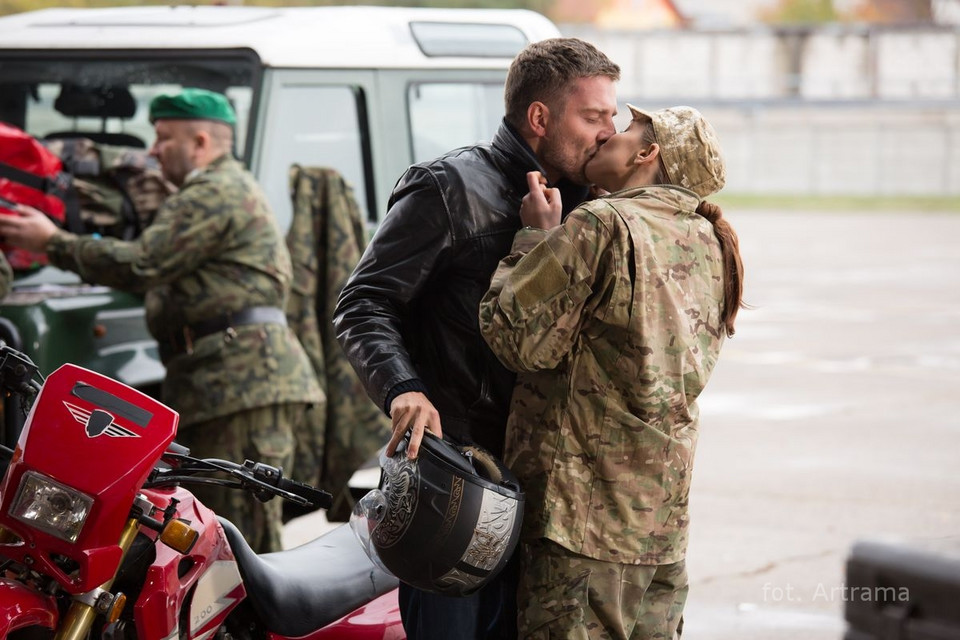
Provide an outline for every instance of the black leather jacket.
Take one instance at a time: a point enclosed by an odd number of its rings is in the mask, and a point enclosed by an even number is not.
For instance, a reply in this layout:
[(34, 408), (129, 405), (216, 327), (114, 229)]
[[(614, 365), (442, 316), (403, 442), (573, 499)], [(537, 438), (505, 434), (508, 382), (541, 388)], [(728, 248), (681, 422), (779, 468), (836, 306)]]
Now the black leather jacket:
[[(478, 306), (500, 259), (509, 253), (515, 233), (520, 227), (519, 208), (527, 189), (526, 172), (541, 169), (529, 146), (504, 122), (491, 142), (455, 150), (438, 159), (411, 166), (400, 179), (390, 198), (388, 213), (340, 295), (334, 319), (338, 340), (374, 402), (389, 412), (386, 402), (397, 395), (397, 384), (403, 390), (423, 390), (439, 412), (445, 437), (457, 443), (477, 443), (500, 457), (515, 375), (503, 367), (484, 342), (478, 327)], [(561, 190), (566, 212), (584, 200), (585, 188), (565, 184)]]

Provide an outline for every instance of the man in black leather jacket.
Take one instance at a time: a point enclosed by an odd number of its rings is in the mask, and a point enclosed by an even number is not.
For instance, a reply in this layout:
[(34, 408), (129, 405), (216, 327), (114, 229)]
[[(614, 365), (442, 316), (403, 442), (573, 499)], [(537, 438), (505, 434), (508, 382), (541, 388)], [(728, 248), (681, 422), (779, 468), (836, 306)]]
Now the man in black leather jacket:
[[(454, 150), (440, 158), (410, 167), (395, 186), (386, 216), (340, 296), (334, 319), (339, 341), (371, 397), (391, 417), (394, 431), (386, 449), (389, 456), (409, 431), (408, 457), (415, 457), (425, 429), (459, 444), (477, 444), (501, 458), (508, 410), (515, 377), (498, 362), (479, 332), (478, 307), (500, 259), (507, 255), (520, 222), (519, 211), (528, 171), (540, 171), (561, 193), (565, 214), (589, 196), (583, 166), (615, 131), (617, 66), (590, 44), (574, 38), (556, 38), (528, 45), (511, 64), (505, 87), (505, 117), (492, 142)], [(471, 597), (451, 598), (419, 591), (401, 583), (400, 604), (407, 638), (515, 638), (516, 634), (515, 566), (508, 569)]]

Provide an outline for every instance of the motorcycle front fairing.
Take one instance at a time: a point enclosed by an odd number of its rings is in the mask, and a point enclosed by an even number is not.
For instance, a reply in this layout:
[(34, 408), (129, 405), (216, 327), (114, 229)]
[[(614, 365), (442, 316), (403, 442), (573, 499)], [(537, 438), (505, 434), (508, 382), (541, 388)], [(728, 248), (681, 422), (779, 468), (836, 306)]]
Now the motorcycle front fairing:
[(156, 400), (121, 383), (70, 363), (54, 371), (46, 380), (31, 409), (3, 483), (0, 507), (0, 526), (14, 533), (20, 540), (0, 543), (0, 555), (55, 579), (70, 594), (86, 593), (113, 578), (121, 559), (120, 536), (138, 491), (175, 435), (179, 414)]
[(6, 638), (10, 632), (26, 627), (37, 626), (52, 629), (56, 627), (59, 617), (54, 597), (40, 593), (15, 581), (0, 577), (0, 637)]

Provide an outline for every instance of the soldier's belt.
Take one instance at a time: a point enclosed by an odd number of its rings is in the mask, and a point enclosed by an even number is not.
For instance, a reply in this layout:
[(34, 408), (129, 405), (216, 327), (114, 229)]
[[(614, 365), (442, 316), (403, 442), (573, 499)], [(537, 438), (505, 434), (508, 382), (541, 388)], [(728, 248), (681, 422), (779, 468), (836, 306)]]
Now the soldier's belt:
[(220, 317), (183, 326), (181, 332), (175, 332), (171, 337), (173, 355), (184, 353), (192, 353), (194, 342), (204, 337), (219, 333), (225, 333), (225, 339), (231, 339), (235, 335), (234, 328), (247, 325), (258, 324), (276, 324), (286, 326), (287, 321), (285, 312), (279, 308), (262, 306), (263, 307), (251, 307), (232, 313), (227, 313)]

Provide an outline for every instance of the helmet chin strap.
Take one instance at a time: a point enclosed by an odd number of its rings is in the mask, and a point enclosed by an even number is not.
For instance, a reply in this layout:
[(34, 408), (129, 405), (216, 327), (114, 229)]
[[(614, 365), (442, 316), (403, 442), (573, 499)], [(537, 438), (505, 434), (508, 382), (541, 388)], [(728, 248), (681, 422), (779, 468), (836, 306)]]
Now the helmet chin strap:
[(472, 459), (481, 467), (482, 471), (486, 473), (487, 479), (497, 484), (502, 483), (503, 479), (502, 473), (493, 458), (491, 454), (484, 450), (473, 446), (463, 446), (462, 450), (470, 454)]

